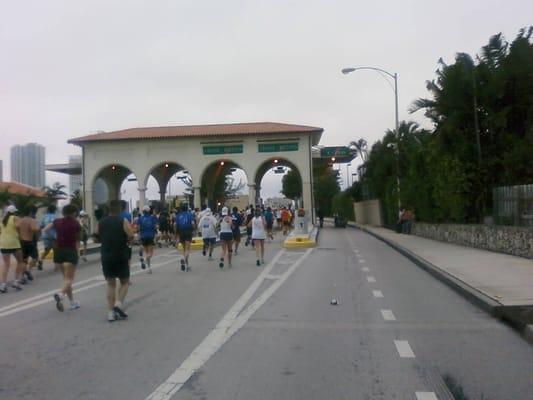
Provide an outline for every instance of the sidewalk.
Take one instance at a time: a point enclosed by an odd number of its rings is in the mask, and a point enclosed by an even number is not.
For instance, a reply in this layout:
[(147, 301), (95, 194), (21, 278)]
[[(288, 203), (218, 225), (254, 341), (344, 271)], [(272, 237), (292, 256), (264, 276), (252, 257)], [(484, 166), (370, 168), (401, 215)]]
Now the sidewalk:
[(528, 340), (533, 342), (533, 297), (533, 260), (494, 252), (432, 240), (413, 235), (403, 235), (387, 229), (365, 225), (355, 224), (356, 227), (380, 239), (409, 258), (418, 265), (457, 291), (469, 300), (494, 316), (506, 320), (526, 335)]

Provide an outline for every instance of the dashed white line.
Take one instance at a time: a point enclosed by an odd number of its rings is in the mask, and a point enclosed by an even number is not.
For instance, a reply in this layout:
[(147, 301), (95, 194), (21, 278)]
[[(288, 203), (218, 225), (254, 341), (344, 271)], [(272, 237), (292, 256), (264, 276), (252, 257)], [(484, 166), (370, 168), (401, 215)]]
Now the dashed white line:
[(396, 319), (392, 311), (391, 310), (383, 309), (381, 311), (382, 317), (383, 315), (384, 320), (389, 321), (395, 321)]
[(368, 267), (364, 267), (360, 269), (364, 272), (369, 272), (369, 268)]
[(368, 282), (371, 283), (375, 283), (376, 281), (375, 277), (371, 276), (368, 276), (367, 279)]
[(376, 298), (383, 298), (384, 296), (382, 292), (383, 291), (377, 290), (373, 290), (373, 296)]
[(359, 263), (364, 263), (367, 261), (364, 259), (358, 259)]
[(438, 399), (434, 392), (417, 392), (415, 393), (417, 400), (438, 400)]
[(217, 325), (180, 366), (152, 393), (145, 400), (168, 400), (172, 398), (195, 372), (217, 352), (223, 344), (227, 342), (272, 295), (292, 274), (303, 262), (307, 257), (311, 253), (312, 249), (308, 249), (286, 272), (267, 289), (251, 304), (247, 308), (242, 310), (260, 286), (275, 264), (283, 250), (269, 263), (263, 272), (252, 284), (233, 306)]
[(415, 358), (414, 352), (412, 350), (407, 340), (395, 340), (394, 342), (400, 357), (405, 358)]

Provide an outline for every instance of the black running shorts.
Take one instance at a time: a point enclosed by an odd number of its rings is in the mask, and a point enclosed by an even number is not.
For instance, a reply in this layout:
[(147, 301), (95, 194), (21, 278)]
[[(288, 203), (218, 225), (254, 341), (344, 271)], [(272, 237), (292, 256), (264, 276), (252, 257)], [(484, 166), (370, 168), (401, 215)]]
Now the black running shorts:
[(180, 243), (191, 242), (192, 240), (192, 236), (193, 232), (191, 228), (190, 230), (180, 230), (179, 233), (179, 239)]
[(232, 241), (233, 239), (233, 233), (229, 232), (221, 232), (220, 235), (220, 240), (223, 241)]
[(30, 241), (21, 240), (20, 242), (23, 255), (23, 259), (26, 260), (29, 258), (31, 258), (35, 260), (38, 258), (38, 254), (36, 242)]
[(151, 238), (141, 238), (141, 243), (143, 247), (154, 246), (154, 239), (153, 237)]
[(117, 259), (113, 261), (109, 260), (102, 260), (102, 269), (105, 279), (117, 278), (121, 280), (129, 279), (130, 275), (130, 270), (127, 259)]
[(54, 255), (53, 259), (54, 263), (58, 264), (69, 263), (75, 265), (77, 265), (79, 256), (77, 251), (72, 249), (66, 248), (55, 248), (54, 251)]

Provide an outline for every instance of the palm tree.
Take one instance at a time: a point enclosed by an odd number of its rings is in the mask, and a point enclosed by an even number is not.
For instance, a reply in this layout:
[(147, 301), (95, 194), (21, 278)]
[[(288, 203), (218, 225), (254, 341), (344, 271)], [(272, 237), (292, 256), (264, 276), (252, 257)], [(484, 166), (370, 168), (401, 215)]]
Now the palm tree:
[(366, 161), (368, 157), (367, 145), (367, 141), (362, 138), (356, 141), (351, 141), (349, 146), (350, 148), (355, 149), (360, 156), (363, 162), (367, 162)]
[(66, 185), (64, 185), (59, 182), (55, 182), (52, 187), (48, 186), (44, 186), (42, 189), (45, 195), (47, 204), (55, 204), (59, 200), (63, 200), (68, 198), (67, 193), (62, 189), (66, 189)]

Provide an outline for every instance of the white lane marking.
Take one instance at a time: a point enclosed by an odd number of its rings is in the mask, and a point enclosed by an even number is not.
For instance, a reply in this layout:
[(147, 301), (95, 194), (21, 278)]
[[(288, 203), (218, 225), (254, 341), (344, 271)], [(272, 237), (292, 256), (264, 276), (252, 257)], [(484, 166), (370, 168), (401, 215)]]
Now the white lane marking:
[(371, 283), (375, 283), (376, 281), (375, 277), (371, 276), (368, 276), (367, 279), (368, 282)]
[(364, 272), (369, 272), (369, 268), (368, 267), (364, 267), (360, 269)]
[(417, 400), (438, 400), (438, 399), (434, 392), (415, 392), (415, 393)]
[(381, 311), (382, 317), (383, 315), (384, 320), (389, 321), (395, 321), (396, 319), (392, 311), (391, 310), (383, 309)]
[(362, 258), (363, 257), (360, 253), (356, 253), (356, 257), (358, 258)]
[(383, 291), (377, 290), (373, 290), (373, 296), (376, 298), (383, 298), (384, 296), (382, 292)]
[(367, 261), (364, 259), (358, 259), (359, 263), (364, 263)]
[(212, 357), (220, 348), (225, 343), (241, 328), (242, 328), (249, 319), (272, 295), (292, 274), (303, 262), (312, 251), (314, 249), (308, 249), (288, 270), (256, 299), (246, 310), (241, 311), (259, 287), (275, 264), (275, 262), (283, 250), (277, 255), (248, 289), (219, 322), (217, 325), (180, 366), (152, 393), (145, 400), (169, 400), (174, 394), (178, 392), (188, 379)]
[(408, 342), (409, 341), (401, 340), (395, 340), (394, 342), (400, 357), (405, 358), (415, 358), (415, 356)]
[[(0, 313), (10, 309), (15, 308), (21, 305), (34, 302), (34, 301), (52, 296), (53, 294), (57, 293), (58, 289), (56, 289), (51, 291), (39, 294), (29, 298), (27, 298), (0, 308)], [(73, 288), (85, 285), (87, 283), (94, 281), (100, 281), (105, 280), (102, 274), (100, 274), (84, 280), (78, 281), (73, 284)], [(158, 258), (170, 253), (164, 253), (166, 254), (156, 255), (152, 259)], [(140, 267), (140, 263), (135, 263), (130, 267)], [(132, 275), (139, 273), (140, 272), (132, 272)], [(171, 250), (170, 254), (174, 252)], [(0, 314), (1, 318), (2, 314)]]
[[(8, 310), (4, 312), (0, 312), (0, 318), (5, 317), (29, 309), (36, 307), (43, 304), (53, 302), (52, 295), (58, 291), (56, 290), (51, 292), (50, 291), (50, 295), (43, 299), (27, 304), (14, 308)], [(79, 288), (73, 290), (73, 293), (77, 293), (85, 291), (89, 289), (103, 285), (107, 282), (104, 281), (96, 281), (95, 283)], [(156, 269), (162, 266), (175, 262), (175, 260), (170, 260), (157, 264), (152, 265), (152, 270)], [(137, 271), (131, 272), (131, 276), (147, 272), (144, 270), (139, 270)], [(97, 280), (93, 278), (92, 280)]]
[(359, 250), (357, 249), (352, 250), (356, 253), (359, 253)]

